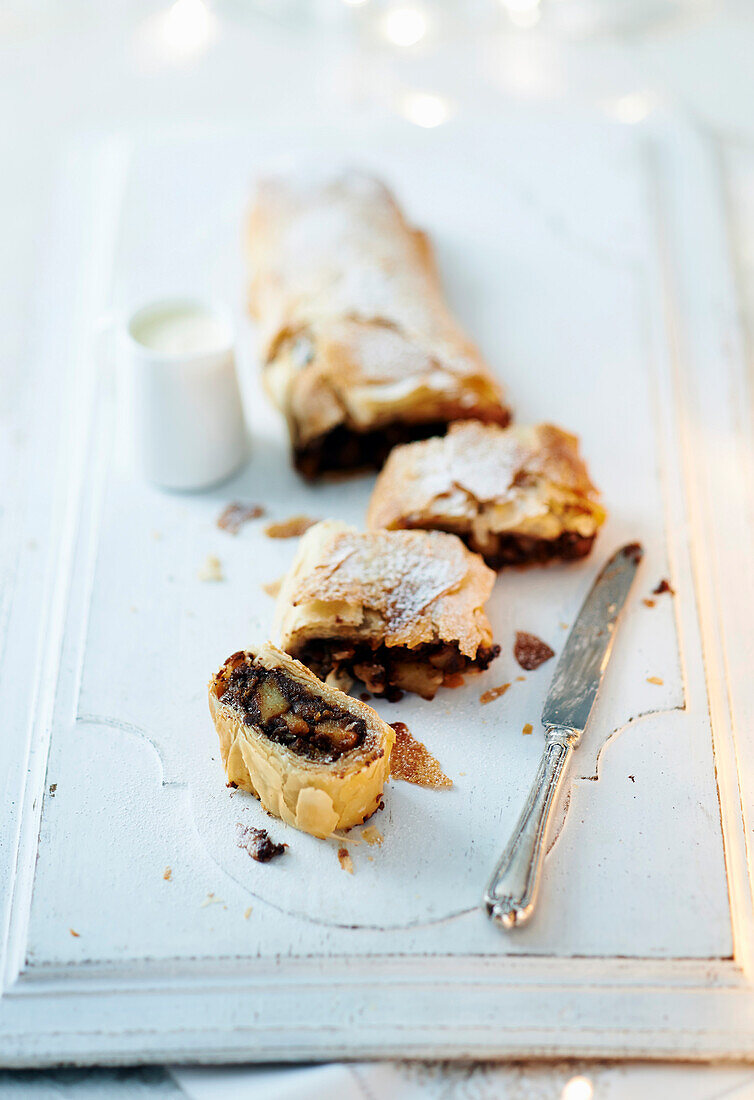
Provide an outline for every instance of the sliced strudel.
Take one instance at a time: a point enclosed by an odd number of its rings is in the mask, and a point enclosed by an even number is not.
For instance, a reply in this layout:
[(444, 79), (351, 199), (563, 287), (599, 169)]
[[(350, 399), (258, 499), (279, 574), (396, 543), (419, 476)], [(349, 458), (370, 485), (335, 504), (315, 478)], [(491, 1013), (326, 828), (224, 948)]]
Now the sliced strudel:
[(274, 646), (266, 643), (254, 651), (242, 651), (231, 656), (209, 683), (209, 706), (220, 740), (221, 753), (229, 783), (255, 794), (269, 812), (299, 829), (321, 837), (362, 822), (378, 808), (389, 772), (389, 758), (396, 734), (372, 708), (319, 681), (310, 670)]
[(378, 478), (368, 510), (369, 529), (433, 529), (455, 532), (497, 570), (507, 565), (580, 558), (588, 554), (605, 515), (578, 449), (578, 438), (550, 425), (500, 427), (469, 421), (452, 425), (447, 435), (395, 448)]
[(250, 307), (259, 324), (265, 387), (287, 418), (296, 467), (308, 478), (324, 472), (380, 466), (394, 444), (443, 432), (449, 421), (472, 417), (505, 425), (510, 417), (500, 389), (480, 355), (453, 318), (444, 299), (431, 247), (425, 235), (408, 224), (388, 188), (369, 177), (354, 172), (316, 185), (289, 178), (268, 178), (259, 185), (250, 217), (247, 248), (251, 271)]
[(307, 531), (278, 597), (278, 626), (282, 646), (321, 676), (341, 683), (342, 677), (361, 680), (372, 693), (398, 699), (402, 690), (412, 691), (430, 700), (441, 685), (458, 686), (465, 672), (485, 669), (499, 652), (483, 607), (493, 587), (494, 573), (453, 534), (413, 531), (361, 533), (340, 522), (325, 521)]

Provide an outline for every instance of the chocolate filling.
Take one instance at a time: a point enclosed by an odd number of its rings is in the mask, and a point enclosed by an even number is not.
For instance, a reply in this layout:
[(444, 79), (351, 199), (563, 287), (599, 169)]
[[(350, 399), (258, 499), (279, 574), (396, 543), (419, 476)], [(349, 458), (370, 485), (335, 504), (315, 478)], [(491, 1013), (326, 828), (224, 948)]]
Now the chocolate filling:
[[(556, 560), (576, 560), (589, 555), (596, 535), (582, 536), (574, 532), (563, 532), (559, 537), (552, 539), (513, 534), (490, 535), (482, 546), (468, 533), (455, 531), (472, 550), (481, 554), (488, 566), (498, 571), (510, 565), (540, 564)], [(408, 524), (408, 528), (415, 527), (422, 528), (421, 524)]]
[(460, 410), (446, 420), (437, 420), (426, 422), (394, 422), (374, 430), (359, 432), (341, 424), (322, 436), (316, 438), (304, 446), (294, 448), (294, 464), (304, 477), (311, 480), (323, 474), (338, 471), (354, 471), (381, 468), (392, 449), (399, 444), (445, 435), (450, 420), (474, 418), (504, 426), (510, 421), (509, 413), (502, 409), (497, 412)]
[(225, 679), (218, 683), (217, 694), (223, 705), (231, 706), (242, 714), (245, 723), (257, 727), (269, 740), (290, 749), (298, 755), (320, 763), (332, 763), (364, 743), (367, 734), (366, 721), (342, 708), (328, 703), (314, 695), (279, 669), (268, 669), (247, 661), (241, 653), (229, 659), (224, 670)]
[(367, 642), (357, 641), (350, 643), (344, 639), (316, 639), (307, 642), (296, 656), (324, 680), (331, 672), (343, 672), (363, 682), (374, 695), (383, 696), (390, 701), (398, 701), (405, 689), (428, 699), (432, 699), (441, 685), (459, 686), (459, 674), (473, 670), (484, 671), (500, 651), (500, 646), (480, 647), (474, 659), (464, 656), (455, 644), (436, 643), (423, 645), (413, 649), (380, 645), (374, 648)]

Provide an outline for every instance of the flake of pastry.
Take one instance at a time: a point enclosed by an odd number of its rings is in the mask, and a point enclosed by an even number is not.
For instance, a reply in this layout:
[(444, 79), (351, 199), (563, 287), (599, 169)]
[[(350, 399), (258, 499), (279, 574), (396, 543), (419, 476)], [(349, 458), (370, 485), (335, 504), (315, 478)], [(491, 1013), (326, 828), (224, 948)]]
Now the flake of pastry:
[(243, 825), (242, 823), (236, 823), (237, 845), (248, 853), (251, 858), (257, 862), (265, 863), (284, 853), (287, 844), (274, 843), (266, 830)]
[(297, 515), (285, 520), (270, 523), (264, 528), (264, 532), (267, 537), (274, 539), (285, 539), (297, 537), (302, 535), (319, 521), (303, 515)]
[(449, 787), (453, 785), (452, 781), (443, 771), (440, 764), (423, 743), (414, 738), (405, 724), (401, 722), (392, 723), (396, 736), (391, 762), (391, 778), (430, 788)]
[(533, 727), (531, 723), (526, 723), (522, 730), (523, 735), (531, 735), (533, 732)]
[(511, 682), (507, 682), (483, 692), (480, 696), (480, 703), (484, 705), (488, 704), (505, 694), (511, 686)]
[(517, 631), (514, 647), (514, 656), (519, 665), (527, 671), (533, 671), (554, 656), (554, 651), (549, 645), (535, 635), (525, 632)]
[(214, 555), (208, 555), (204, 563), (198, 572), (198, 580), (205, 582), (220, 582), (224, 580), (224, 576), (221, 563), (218, 557)]
[(172, 881), (172, 867), (166, 867), (163, 873), (163, 879), (166, 881)]
[(329, 836), (338, 828), (349, 828), (366, 820), (380, 805), (383, 787), (389, 773), (390, 754), (395, 737), (391, 728), (368, 706), (321, 682), (309, 669), (268, 642), (253, 651), (242, 651), (231, 656), (209, 683), (209, 706), (220, 740), (221, 753), (228, 780), (257, 796), (267, 811), (299, 829), (321, 837)]
[(277, 598), (279, 594), (282, 582), (282, 578), (279, 578), (273, 581), (263, 583), (261, 587), (266, 594), (273, 598)]
[(248, 227), (247, 250), (251, 271), (250, 306), (260, 328), (264, 381), (268, 394), (287, 419), (295, 463), (304, 476), (379, 466), (394, 445), (442, 431), (449, 421), (471, 417), (504, 424), (510, 419), (500, 388), (478, 352), (458, 326), (445, 303), (429, 239), (407, 223), (391, 193), (380, 182), (355, 172), (322, 183), (304, 184), (288, 177), (263, 180), (257, 190)]
[(368, 512), (369, 529), (434, 529), (455, 532), (493, 568), (579, 558), (588, 554), (605, 515), (579, 452), (577, 438), (549, 424), (502, 428), (472, 420), (453, 424), (447, 435), (395, 448), (375, 484)]
[(352, 860), (348, 851), (344, 846), (338, 849), (338, 858), (341, 868), (348, 873), (352, 875), (354, 874), (354, 869)]
[(244, 910), (244, 920), (248, 920), (253, 910), (254, 909), (250, 906)]
[(655, 676), (647, 677), (647, 682), (654, 685), (658, 686), (662, 686), (664, 683), (663, 679)]
[(384, 840), (383, 834), (374, 826), (370, 825), (362, 830), (360, 836), (368, 845), (372, 846), (376, 845), (381, 847)]
[(362, 681), (369, 692), (394, 700), (404, 690), (432, 699), (441, 685), (458, 685), (460, 674), (486, 669), (498, 652), (484, 608), (494, 582), (494, 573), (455, 536), (437, 532), (408, 531), (360, 533), (342, 523), (327, 520), (306, 533), (283, 584), (277, 604), (277, 627), (283, 647), (324, 678), (344, 672)]
[(232, 502), (227, 505), (217, 520), (217, 526), (233, 535), (237, 534), (246, 523), (264, 515), (265, 509), (259, 505), (248, 505), (238, 502)]
[(674, 597), (675, 591), (666, 578), (663, 578), (653, 590), (653, 595), (669, 594)]

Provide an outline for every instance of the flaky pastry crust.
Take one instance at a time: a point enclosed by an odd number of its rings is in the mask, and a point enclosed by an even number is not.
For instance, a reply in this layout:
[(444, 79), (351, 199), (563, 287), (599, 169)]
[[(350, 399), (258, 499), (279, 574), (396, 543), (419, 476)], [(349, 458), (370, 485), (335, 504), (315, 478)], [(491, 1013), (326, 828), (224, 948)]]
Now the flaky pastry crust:
[(390, 191), (381, 182), (355, 172), (318, 184), (302, 184), (290, 178), (268, 178), (259, 183), (248, 224), (247, 252), (251, 270), (250, 307), (259, 324), (265, 385), (273, 401), (285, 413), (299, 469), (313, 475), (327, 469), (379, 463), (391, 439), (420, 438), (451, 420), (472, 417), (505, 424), (510, 417), (499, 387), (478, 352), (459, 327), (446, 305), (428, 238), (407, 223)]
[[(219, 737), (221, 753), (228, 782), (257, 796), (268, 811), (298, 829), (323, 838), (362, 822), (378, 808), (389, 772), (389, 759), (396, 734), (371, 707), (323, 683), (305, 666), (271, 644), (266, 643), (252, 651), (239, 652), (228, 659), (209, 683), (209, 707)], [(317, 759), (271, 739), (239, 707), (228, 687), (233, 672), (244, 665), (281, 675), (297, 689), (325, 708), (346, 713), (361, 733), (358, 746), (341, 752), (335, 760)]]
[(510, 562), (541, 561), (553, 557), (579, 557), (588, 552), (605, 515), (579, 452), (577, 437), (548, 424), (502, 428), (473, 421), (454, 423), (446, 436), (395, 447), (377, 480), (369, 506), (367, 521), (369, 529), (435, 529), (455, 532), (497, 568)]

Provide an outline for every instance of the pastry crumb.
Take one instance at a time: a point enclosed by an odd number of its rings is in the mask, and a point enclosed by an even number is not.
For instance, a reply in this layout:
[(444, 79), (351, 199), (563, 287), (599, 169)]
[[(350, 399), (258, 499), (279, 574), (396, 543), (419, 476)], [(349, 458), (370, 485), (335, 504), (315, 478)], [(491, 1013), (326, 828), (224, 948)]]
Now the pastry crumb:
[(560, 621), (559, 625), (561, 629), (568, 629), (569, 625), (568, 623)]
[(644, 598), (642, 601), (644, 605), (648, 608), (654, 608), (656, 605), (656, 601), (650, 598)]
[(384, 837), (375, 826), (368, 826), (361, 832), (360, 836), (368, 845), (373, 846), (373, 845), (382, 846), (384, 839)]
[(655, 676), (647, 677), (647, 682), (654, 685), (662, 686), (664, 682), (662, 678)]
[(274, 522), (267, 524), (263, 531), (268, 538), (283, 539), (298, 537), (304, 534), (308, 529), (320, 521), (303, 515), (297, 515), (286, 520)]
[(253, 910), (253, 907), (249, 906), (244, 910), (244, 914), (243, 915), (245, 920), (248, 920)]
[(535, 635), (517, 630), (514, 648), (514, 656), (519, 665), (527, 671), (535, 670), (554, 656), (554, 650), (546, 643)]
[(57, 783), (53, 783), (49, 785), (49, 791), (50, 797), (54, 797), (57, 789)]
[(75, 937), (76, 938), (80, 938), (80, 933), (79, 933), (72, 928), (70, 928), (69, 931), (71, 936)]
[(495, 700), (505, 694), (512, 684), (509, 682), (487, 690), (480, 695), (480, 704), (485, 705)]
[(240, 822), (236, 824), (237, 846), (246, 851), (252, 859), (258, 862), (265, 863), (284, 853), (287, 844), (279, 844), (273, 841), (266, 830), (244, 825)]
[(172, 881), (172, 868), (168, 866), (165, 869), (163, 873), (163, 879), (166, 881)]
[(634, 783), (635, 783), (635, 776), (633, 775), (629, 775), (628, 777), (631, 782)]
[(526, 723), (522, 730), (522, 735), (531, 735), (533, 732), (533, 725), (530, 723)]
[(205, 582), (220, 582), (224, 580), (224, 576), (222, 568), (222, 564), (217, 556), (213, 555), (208, 555), (198, 572), (198, 580)]
[(403, 722), (390, 723), (396, 734), (396, 739), (390, 759), (390, 770), (391, 778), (430, 788), (445, 787), (452, 787), (452, 780), (443, 772), (439, 763), (422, 742), (415, 739)]
[(353, 862), (347, 849), (341, 846), (338, 851), (338, 859), (343, 870), (352, 875), (354, 874)]
[(236, 535), (246, 523), (263, 515), (265, 511), (261, 505), (248, 505), (238, 502), (232, 502), (227, 505), (216, 521), (218, 527), (232, 535)]
[(261, 586), (263, 591), (272, 598), (276, 598), (279, 594), (282, 583), (282, 578), (277, 579), (269, 582), (264, 582)]
[(669, 594), (674, 597), (675, 591), (667, 579), (663, 578), (653, 590), (653, 595)]
[(224, 904), (222, 900), (216, 896), (213, 892), (209, 892), (206, 896), (203, 902), (201, 903), (200, 908), (204, 908), (210, 906), (214, 904)]

